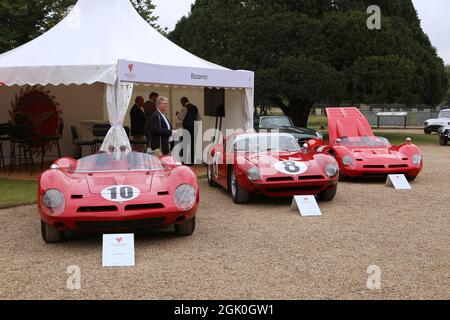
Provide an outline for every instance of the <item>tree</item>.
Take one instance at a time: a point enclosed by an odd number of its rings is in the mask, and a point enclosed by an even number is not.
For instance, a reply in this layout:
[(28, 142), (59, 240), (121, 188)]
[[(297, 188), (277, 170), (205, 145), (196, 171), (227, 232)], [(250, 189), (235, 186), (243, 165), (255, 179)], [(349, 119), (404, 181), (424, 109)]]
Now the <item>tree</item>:
[(420, 25), (420, 21), (411, 0), (378, 0), (382, 15), (382, 30), (370, 30), (367, 26), (367, 8), (373, 4), (373, 0), (225, 0), (197, 0), (192, 6), (190, 14), (179, 21), (174, 31), (169, 34), (170, 39), (191, 52), (203, 58), (233, 69), (247, 69), (256, 71), (255, 96), (257, 104), (266, 105), (270, 103), (279, 107), (288, 115), (292, 117), (296, 125), (306, 126), (311, 107), (317, 102), (333, 104), (348, 101), (366, 103), (404, 103), (410, 106), (419, 103), (437, 105), (443, 98), (448, 87), (448, 80), (444, 71), (444, 65)]
[[(72, 6), (76, 4), (77, 0), (17, 0), (13, 1), (7, 0), (0, 0), (0, 52), (5, 52), (21, 45), (35, 38), (50, 29), (65, 17), (69, 13)], [(157, 25), (156, 21), (158, 17), (154, 16), (153, 12), (155, 8), (151, 0), (130, 0), (135, 8), (146, 21), (161, 33), (165, 34), (166, 30)]]
[[(447, 91), (447, 93), (443, 102), (442, 101), (442, 105), (446, 106), (450, 106), (450, 84)], [(450, 65), (446, 65), (445, 69), (446, 71), (447, 77), (450, 83)]]

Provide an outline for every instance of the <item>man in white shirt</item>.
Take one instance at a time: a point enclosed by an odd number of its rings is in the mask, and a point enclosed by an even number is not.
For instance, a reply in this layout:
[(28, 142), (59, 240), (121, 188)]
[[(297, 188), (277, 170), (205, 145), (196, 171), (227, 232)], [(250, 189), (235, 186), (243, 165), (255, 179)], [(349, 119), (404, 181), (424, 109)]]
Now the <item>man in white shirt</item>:
[(165, 155), (169, 155), (171, 150), (173, 147), (173, 141), (172, 137), (173, 133), (172, 126), (169, 120), (165, 115), (169, 108), (169, 99), (165, 97), (159, 97), (156, 101), (156, 112), (154, 112), (151, 118), (151, 147), (153, 151), (158, 149)]

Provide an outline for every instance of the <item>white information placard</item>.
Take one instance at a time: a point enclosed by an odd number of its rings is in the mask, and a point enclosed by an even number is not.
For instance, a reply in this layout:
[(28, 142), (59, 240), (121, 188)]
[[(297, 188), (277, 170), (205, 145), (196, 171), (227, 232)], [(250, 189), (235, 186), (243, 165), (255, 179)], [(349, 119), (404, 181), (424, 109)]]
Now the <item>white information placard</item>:
[(103, 235), (103, 260), (102, 267), (126, 267), (135, 266), (135, 255), (134, 238), (134, 234), (110, 234), (106, 235)]
[(293, 210), (299, 210), (300, 214), (304, 217), (313, 217), (322, 216), (321, 211), (314, 196), (294, 196), (294, 197), (291, 208)]
[(388, 175), (386, 184), (389, 186), (395, 186), (393, 187), (397, 190), (411, 190), (412, 188), (407, 179), (405, 176), (406, 175), (400, 174), (402, 175)]

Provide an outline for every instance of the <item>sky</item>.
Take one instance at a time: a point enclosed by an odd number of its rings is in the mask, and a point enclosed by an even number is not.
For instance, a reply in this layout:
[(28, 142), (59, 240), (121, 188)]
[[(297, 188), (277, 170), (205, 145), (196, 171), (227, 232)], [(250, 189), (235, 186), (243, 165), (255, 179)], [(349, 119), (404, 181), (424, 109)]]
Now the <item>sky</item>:
[[(428, 35), (432, 43), (437, 49), (440, 56), (444, 59), (445, 63), (450, 65), (450, 1), (448, 0), (412, 0), (415, 6), (421, 20), (423, 29)], [(167, 27), (169, 31), (173, 30), (178, 20), (183, 16), (189, 14), (191, 5), (196, 0), (152, 0), (156, 6), (155, 15), (159, 16), (159, 25), (163, 27)]]

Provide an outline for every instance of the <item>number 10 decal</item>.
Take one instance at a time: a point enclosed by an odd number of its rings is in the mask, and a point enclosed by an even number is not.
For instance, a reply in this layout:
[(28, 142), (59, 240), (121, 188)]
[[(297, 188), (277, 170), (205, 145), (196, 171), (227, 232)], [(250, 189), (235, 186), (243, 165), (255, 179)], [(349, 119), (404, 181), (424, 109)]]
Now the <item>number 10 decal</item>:
[(123, 185), (118, 185), (116, 186), (112, 186), (107, 188), (103, 190), (101, 194), (103, 198), (109, 201), (118, 202), (125, 202), (130, 201), (137, 198), (140, 194), (140, 190), (136, 188), (131, 186)]

